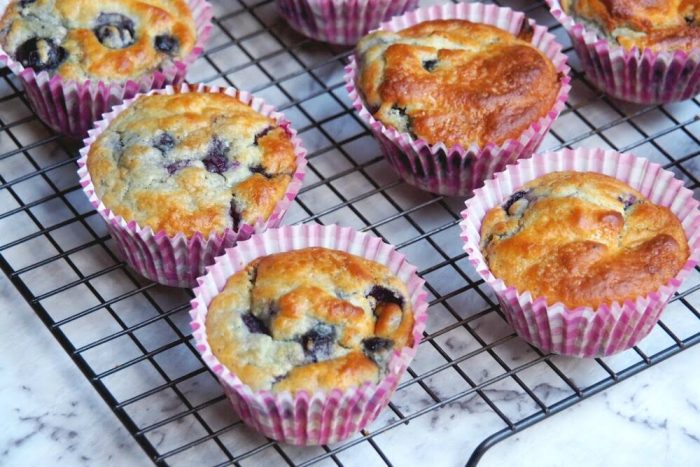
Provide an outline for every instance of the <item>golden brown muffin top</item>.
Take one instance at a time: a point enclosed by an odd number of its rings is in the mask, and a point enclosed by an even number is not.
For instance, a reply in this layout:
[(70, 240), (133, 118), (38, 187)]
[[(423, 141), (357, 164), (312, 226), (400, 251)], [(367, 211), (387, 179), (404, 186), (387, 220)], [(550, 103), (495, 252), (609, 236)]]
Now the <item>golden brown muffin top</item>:
[(526, 184), (501, 205), (490, 210), (485, 217), (481, 229), (481, 249), (493, 275), (523, 293), (529, 290), (534, 298), (544, 296), (550, 305), (560, 301), (569, 307), (589, 306), (594, 308), (604, 303), (619, 302), (648, 294), (665, 284), (681, 270), (689, 256), (689, 247), (680, 221), (668, 208), (655, 205), (625, 183), (602, 174), (578, 172), (556, 172), (541, 177)]
[(288, 391), (345, 389), (369, 382), (377, 383), (386, 373), (388, 363), (393, 352), (412, 345), (413, 313), (406, 286), (383, 265), (345, 252), (322, 248), (306, 248), (256, 259), (230, 278), (222, 291), (211, 302), (206, 319), (207, 337), (214, 355), (243, 382), (255, 390), (270, 389), (276, 392)]
[(181, 232), (188, 237), (199, 231), (206, 236), (212, 232), (222, 232), (226, 227), (238, 230), (241, 221), (253, 225), (259, 218), (267, 219), (286, 191), (296, 167), (296, 156), (290, 133), (273, 119), (257, 112), (236, 98), (222, 93), (191, 92), (169, 95), (156, 94), (141, 97), (115, 118), (90, 147), (87, 159), (87, 166), (97, 195), (105, 206), (128, 221), (134, 220), (142, 227), (150, 227), (156, 232), (163, 230), (171, 236)]
[(100, 79), (108, 81), (121, 81), (145, 75), (185, 57), (191, 52), (197, 39), (194, 18), (185, 0), (19, 0), (13, 2), (6, 10), (0, 22), (0, 44), (5, 51), (24, 66), (38, 72), (45, 70), (68, 79)]
[(407, 132), (432, 144), (443, 142), (448, 148), (456, 144), (467, 147), (474, 143), (482, 147), (488, 143), (500, 144), (519, 135), (553, 108), (560, 88), (559, 76), (551, 60), (529, 42), (532, 30), (527, 24), (518, 38), (493, 26), (461, 20), (435, 20), (423, 22), (398, 32), (378, 31), (365, 36), (357, 45), (356, 54), (359, 61), (358, 87), (369, 110), (379, 121), (402, 132)]
[(695, 48), (700, 48), (700, 0), (562, 0), (561, 5), (565, 12), (593, 23), (595, 27), (611, 40), (616, 41), (625, 48), (650, 48), (654, 50), (680, 50), (689, 51)]

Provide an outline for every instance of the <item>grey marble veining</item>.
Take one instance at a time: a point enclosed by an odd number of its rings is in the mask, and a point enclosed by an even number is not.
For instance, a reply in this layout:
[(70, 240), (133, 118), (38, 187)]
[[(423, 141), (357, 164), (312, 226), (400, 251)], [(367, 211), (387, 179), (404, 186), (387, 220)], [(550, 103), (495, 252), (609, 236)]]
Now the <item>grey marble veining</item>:
[(70, 466), (88, 466), (103, 465), (130, 466), (149, 465), (146, 456), (33, 312), (3, 274), (0, 283), (0, 387), (0, 465), (16, 466), (63, 465)]
[(700, 398), (700, 377), (693, 369), (700, 359), (700, 347), (695, 347), (625, 381), (616, 386), (557, 415), (496, 446), (485, 455), (481, 464), (485, 467), (524, 463), (542, 466), (579, 465), (599, 466), (608, 465), (631, 467), (651, 465), (660, 466), (691, 466), (700, 463), (700, 414), (697, 403)]

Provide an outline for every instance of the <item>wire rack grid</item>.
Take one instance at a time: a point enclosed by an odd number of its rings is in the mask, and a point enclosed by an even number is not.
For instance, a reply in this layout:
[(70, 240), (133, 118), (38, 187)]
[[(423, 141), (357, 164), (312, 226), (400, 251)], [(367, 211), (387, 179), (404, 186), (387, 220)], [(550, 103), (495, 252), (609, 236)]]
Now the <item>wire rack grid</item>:
[[(277, 14), (273, 0), (215, 0), (214, 34), (203, 57), (194, 65), (187, 79), (250, 90), (278, 107), (290, 119), (310, 151), (307, 181), (284, 222), (338, 223), (373, 232), (396, 245), (420, 271), (430, 295), (429, 322), (417, 356), (388, 407), (367, 430), (337, 445), (303, 448), (281, 445), (248, 430), (232, 411), (213, 375), (200, 363), (188, 327), (189, 292), (155, 285), (134, 274), (117, 256), (104, 224), (82, 194), (75, 171), (78, 146), (49, 131), (30, 110), (17, 82), (7, 69), (0, 70), (0, 266), (147, 455), (158, 465), (245, 465), (265, 462), (294, 465), (405, 465), (422, 452), (440, 452), (437, 463), (475, 465), (490, 446), (699, 342), (700, 338), (700, 277), (696, 269), (669, 305), (662, 321), (639, 346), (611, 358), (578, 360), (546, 355), (519, 339), (507, 324), (492, 295), (469, 264), (460, 246), (458, 222), (463, 200), (429, 195), (404, 184), (384, 161), (378, 147), (351, 108), (341, 78), (348, 50), (314, 42), (293, 32)], [(543, 2), (522, 1), (496, 2), (520, 10), (549, 28), (564, 43), (573, 68), (573, 89), (566, 109), (542, 144), (544, 150), (588, 145), (635, 152), (671, 169), (693, 190), (700, 188), (699, 100), (661, 106), (636, 106), (613, 101), (592, 87), (582, 72), (564, 31), (550, 16)]]

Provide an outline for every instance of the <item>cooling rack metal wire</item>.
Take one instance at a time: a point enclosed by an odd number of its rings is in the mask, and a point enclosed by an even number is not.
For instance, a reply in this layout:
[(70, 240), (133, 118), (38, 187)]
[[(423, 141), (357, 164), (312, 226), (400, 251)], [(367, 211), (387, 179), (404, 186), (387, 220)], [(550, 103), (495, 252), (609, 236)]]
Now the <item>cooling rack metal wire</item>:
[[(82, 194), (74, 171), (79, 146), (49, 131), (30, 110), (20, 88), (7, 69), (0, 70), (0, 266), (92, 385), (151, 459), (158, 465), (223, 465), (265, 461), (292, 465), (339, 464), (359, 452), (369, 464), (401, 464), (412, 452), (405, 444), (399, 453), (390, 439), (400, 436), (423, 436), (436, 426), (455, 426), (464, 439), (458, 452), (444, 453), (450, 460), (475, 466), (485, 451), (498, 442), (699, 342), (700, 316), (695, 306), (700, 296), (697, 270), (672, 300), (662, 320), (645, 342), (623, 354), (605, 359), (575, 360), (544, 354), (520, 340), (507, 325), (491, 293), (473, 271), (460, 247), (457, 222), (464, 201), (421, 193), (403, 183), (385, 163), (376, 144), (351, 108), (342, 83), (342, 70), (349, 50), (316, 43), (295, 33), (278, 17), (273, 0), (218, 0), (215, 4), (214, 34), (205, 54), (193, 67), (188, 80), (239, 87), (254, 92), (277, 106), (294, 123), (310, 152), (306, 183), (285, 222), (338, 223), (369, 231), (398, 246), (419, 269), (431, 297), (430, 318), (419, 352), (389, 407), (368, 430), (338, 445), (302, 449), (278, 444), (249, 431), (232, 412), (218, 384), (196, 355), (188, 327), (189, 292), (157, 286), (136, 275), (117, 257), (104, 225)], [(567, 47), (574, 78), (570, 102), (543, 144), (542, 149), (597, 145), (640, 154), (674, 171), (692, 190), (699, 190), (700, 121), (698, 99), (665, 106), (636, 106), (613, 101), (592, 87), (581, 72), (571, 47)], [(541, 2), (505, 1), (497, 3), (524, 11), (568, 44), (568, 38)]]

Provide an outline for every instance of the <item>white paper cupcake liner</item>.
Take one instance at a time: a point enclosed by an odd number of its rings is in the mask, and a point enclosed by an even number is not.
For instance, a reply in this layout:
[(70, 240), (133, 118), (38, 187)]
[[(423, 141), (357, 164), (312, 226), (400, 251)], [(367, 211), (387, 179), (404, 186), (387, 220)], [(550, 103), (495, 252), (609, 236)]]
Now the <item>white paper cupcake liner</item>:
[(152, 90), (145, 95), (197, 92), (223, 93), (235, 97), (256, 111), (275, 120), (291, 136), (296, 156), (296, 169), (284, 195), (277, 203), (268, 219), (259, 219), (253, 226), (242, 222), (237, 232), (228, 228), (221, 232), (213, 232), (207, 236), (200, 233), (188, 237), (181, 233), (171, 237), (163, 231), (155, 232), (149, 227), (141, 227), (134, 221), (118, 216), (102, 203), (96, 193), (86, 164), (91, 145), (116, 117), (141, 96), (136, 96), (117, 106), (97, 123), (86, 138), (78, 160), (80, 183), (94, 208), (105, 220), (122, 257), (136, 271), (149, 279), (165, 285), (180, 287), (192, 287), (196, 285), (196, 278), (204, 273), (206, 265), (212, 264), (215, 257), (223, 253), (224, 249), (232, 246), (239, 240), (248, 238), (252, 233), (278, 226), (302, 185), (306, 166), (306, 151), (288, 120), (261, 99), (243, 91), (227, 88), (183, 84), (178, 87), (169, 86), (162, 90)]
[(468, 196), (487, 179), (510, 163), (522, 158), (530, 157), (538, 147), (554, 121), (565, 107), (570, 87), (569, 68), (561, 46), (547, 29), (526, 18), (525, 14), (510, 9), (478, 3), (450, 3), (417, 9), (382, 24), (379, 30), (398, 31), (428, 20), (441, 19), (464, 19), (472, 22), (493, 25), (516, 35), (520, 32), (526, 19), (533, 30), (532, 43), (552, 61), (561, 77), (559, 93), (552, 109), (515, 139), (510, 139), (499, 145), (491, 144), (480, 147), (475, 144), (467, 148), (458, 145), (448, 148), (442, 143), (430, 144), (421, 139), (414, 140), (409, 133), (401, 133), (377, 120), (366, 107), (356, 86), (359, 71), (356, 57), (352, 56), (345, 72), (346, 86), (355, 109), (377, 139), (387, 160), (406, 182), (426, 191), (447, 195)]
[[(47, 71), (36, 73), (13, 59), (0, 48), (0, 59), (4, 58), (12, 72), (19, 77), (25, 90), (30, 105), (44, 123), (54, 130), (71, 137), (81, 139), (85, 137), (95, 121), (114, 106), (138, 94), (161, 88), (167, 85), (177, 85), (183, 82), (189, 65), (200, 56), (211, 33), (212, 6), (204, 0), (188, 0), (188, 4), (192, 12), (197, 33), (197, 40), (191, 52), (185, 57), (160, 70), (135, 79), (130, 79), (124, 82), (112, 82), (100, 80), (65, 80), (59, 75), (50, 76)], [(12, 0), (0, 0), (0, 18), (3, 13)]]
[[(470, 261), (483, 279), (495, 292), (508, 320), (522, 338), (544, 351), (570, 356), (583, 357), (608, 356), (633, 347), (652, 330), (669, 299), (700, 260), (700, 211), (691, 191), (683, 187), (683, 182), (675, 178), (673, 173), (652, 162), (632, 155), (597, 149), (577, 149), (539, 154), (510, 166), (475, 192), (474, 197), (466, 201), (466, 208), (462, 213), (461, 236)], [(490, 209), (501, 204), (524, 184), (545, 174), (558, 171), (585, 171), (601, 173), (617, 178), (636, 189), (655, 204), (668, 207), (681, 221), (690, 247), (690, 258), (674, 278), (654, 292), (620, 303), (602, 304), (596, 309), (589, 307), (569, 308), (561, 303), (548, 304), (544, 297), (533, 297), (529, 291), (519, 291), (507, 285), (491, 273), (480, 249), (480, 231), (483, 218)]]
[[(207, 268), (207, 275), (198, 278), (199, 285), (194, 291), (196, 297), (192, 300), (191, 325), (196, 345), (206, 365), (216, 374), (235, 410), (247, 425), (268, 437), (287, 443), (299, 445), (315, 445), (339, 442), (365, 428), (388, 403), (400, 379), (416, 352), (427, 320), (427, 294), (423, 287), (424, 282), (416, 273), (416, 268), (408, 263), (403, 255), (377, 237), (334, 225), (305, 224), (272, 229), (241, 242), (216, 259), (215, 264)], [(414, 312), (413, 345), (394, 352), (388, 366), (388, 374), (376, 384), (368, 382), (346, 390), (336, 389), (326, 392), (319, 391), (312, 394), (305, 391), (276, 393), (269, 391), (254, 391), (223, 365), (212, 352), (207, 339), (206, 318), (210, 302), (224, 287), (228, 278), (242, 269), (254, 259), (275, 253), (301, 249), (308, 247), (322, 247), (344, 251), (383, 264), (406, 284)]]

